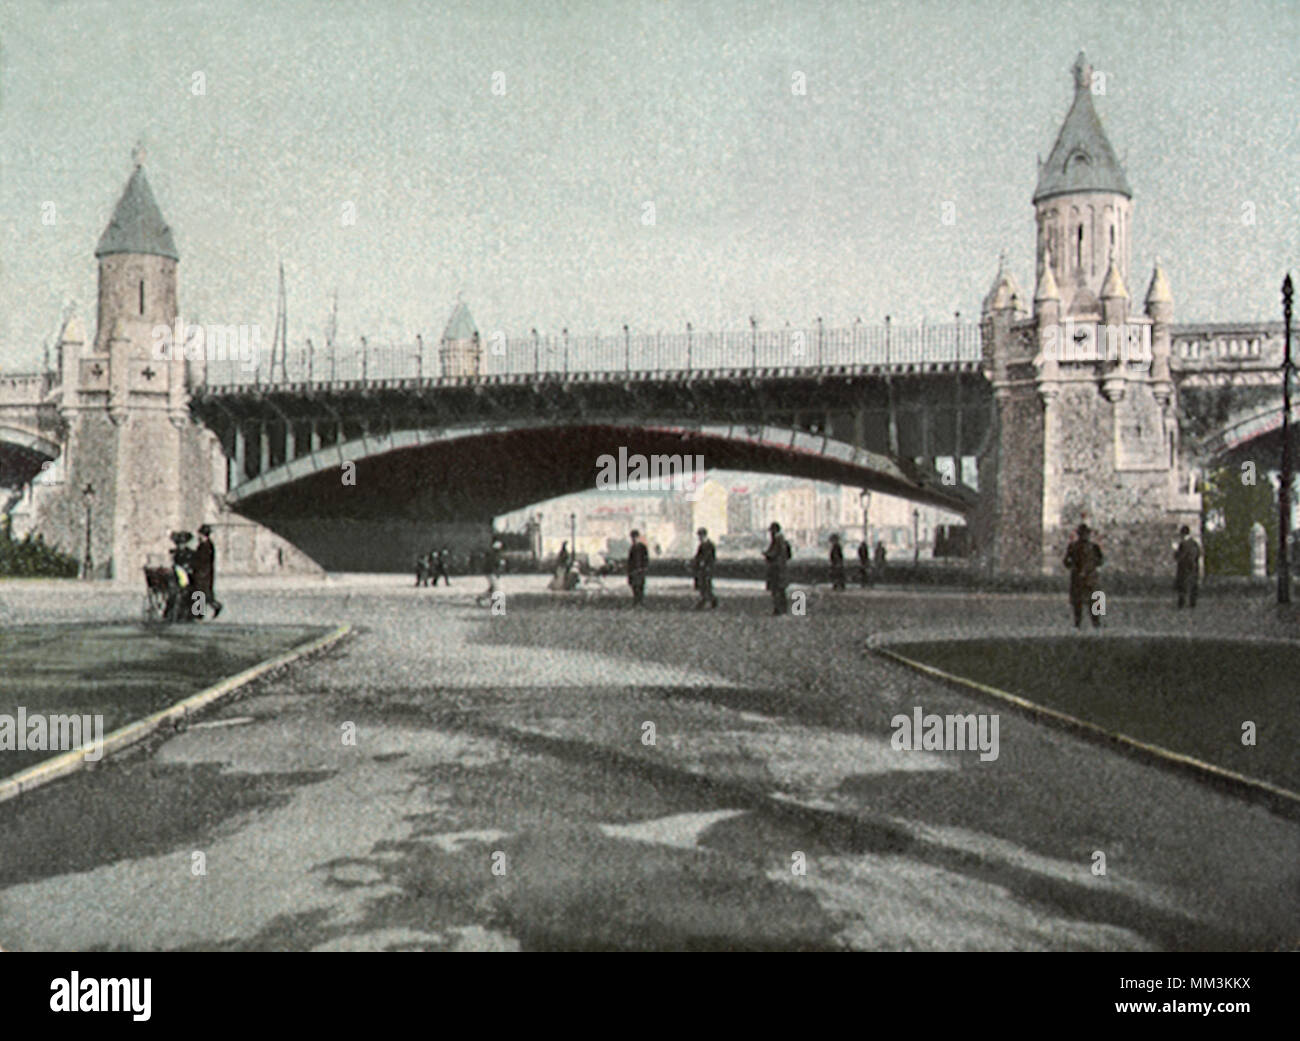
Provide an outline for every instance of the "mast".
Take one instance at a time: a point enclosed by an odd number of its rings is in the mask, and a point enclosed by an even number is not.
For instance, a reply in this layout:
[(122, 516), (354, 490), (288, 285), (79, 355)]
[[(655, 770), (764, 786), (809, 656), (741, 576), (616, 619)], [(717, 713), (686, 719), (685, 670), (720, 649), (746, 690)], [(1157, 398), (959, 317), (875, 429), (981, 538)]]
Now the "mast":
[(287, 307), (284, 268), (282, 259), (279, 264), (279, 271), (276, 320), (271, 355), (271, 376), (274, 378), (278, 346), (280, 374), (281, 380), (287, 380), (286, 364), (287, 360)]

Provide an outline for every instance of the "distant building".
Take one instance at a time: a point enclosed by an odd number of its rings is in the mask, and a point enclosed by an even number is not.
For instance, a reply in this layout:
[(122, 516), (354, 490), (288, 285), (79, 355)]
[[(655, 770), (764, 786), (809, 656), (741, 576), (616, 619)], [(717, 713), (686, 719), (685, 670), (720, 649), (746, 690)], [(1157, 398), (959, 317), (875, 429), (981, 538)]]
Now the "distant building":
[(482, 352), (479, 334), (465, 304), (458, 301), (450, 317), (441, 339), (440, 350), (441, 369), (444, 376), (478, 376), (482, 370)]

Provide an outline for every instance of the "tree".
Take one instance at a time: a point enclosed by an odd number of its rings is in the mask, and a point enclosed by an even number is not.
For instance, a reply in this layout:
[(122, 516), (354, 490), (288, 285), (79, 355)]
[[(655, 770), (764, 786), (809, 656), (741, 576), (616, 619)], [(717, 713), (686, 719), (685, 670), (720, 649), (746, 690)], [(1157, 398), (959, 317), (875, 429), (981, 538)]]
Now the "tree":
[(1208, 474), (1203, 486), (1203, 518), (1205, 565), (1206, 574), (1247, 575), (1251, 573), (1250, 530), (1256, 522), (1263, 524), (1266, 533), (1267, 567), (1270, 572), (1275, 569), (1278, 519), (1277, 498), (1273, 483), (1262, 473), (1257, 480), (1247, 481), (1241, 467), (1224, 466)]

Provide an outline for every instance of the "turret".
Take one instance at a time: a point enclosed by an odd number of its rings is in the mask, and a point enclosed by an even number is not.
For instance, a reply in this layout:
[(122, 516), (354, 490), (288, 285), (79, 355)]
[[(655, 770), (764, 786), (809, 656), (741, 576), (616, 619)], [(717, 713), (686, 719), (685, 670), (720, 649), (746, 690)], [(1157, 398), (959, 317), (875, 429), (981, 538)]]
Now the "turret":
[(1039, 267), (1048, 256), (1062, 297), (1062, 314), (1074, 317), (1100, 315), (1099, 294), (1107, 272), (1107, 258), (1113, 250), (1121, 282), (1127, 284), (1130, 252), (1131, 191), (1122, 168), (1106, 136), (1092, 102), (1092, 69), (1081, 51), (1074, 65), (1074, 100), (1046, 162), (1040, 163), (1038, 183), (1033, 199), (1036, 209)]
[(177, 266), (179, 257), (170, 228), (163, 218), (144, 172), (142, 152), (136, 150), (134, 170), (94, 253), (99, 261), (99, 301), (97, 339), (101, 344), (119, 319), (133, 326), (140, 325), (147, 331), (158, 325), (173, 325), (177, 314)]
[(479, 334), (466, 305), (458, 300), (445, 329), (441, 340), (440, 351), (442, 372), (443, 376), (478, 376), (481, 372), (481, 346)]
[(1129, 295), (1118, 267), (1114, 251), (1112, 250), (1100, 295), (1101, 300), (1104, 324), (1109, 328), (1118, 329), (1124, 325), (1127, 317)]
[(1152, 379), (1160, 383), (1170, 385), (1171, 324), (1173, 315), (1173, 300), (1171, 291), (1160, 262), (1157, 256), (1145, 301), (1145, 309), (1152, 322)]

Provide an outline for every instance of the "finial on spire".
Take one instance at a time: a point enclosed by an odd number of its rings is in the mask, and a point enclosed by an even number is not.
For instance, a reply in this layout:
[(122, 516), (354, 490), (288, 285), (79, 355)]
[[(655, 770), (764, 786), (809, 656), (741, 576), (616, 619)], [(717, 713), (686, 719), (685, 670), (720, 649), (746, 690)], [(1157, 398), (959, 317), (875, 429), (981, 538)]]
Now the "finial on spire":
[(1035, 302), (1060, 301), (1060, 296), (1058, 286), (1054, 276), (1050, 251), (1050, 247), (1045, 247), (1042, 265), (1035, 294)]
[(1073, 69), (1076, 91), (1091, 89), (1093, 67), (1087, 62), (1085, 53), (1081, 49), (1074, 64)]
[(146, 156), (146, 150), (142, 137), (136, 143), (132, 150), (132, 161), (135, 168), (141, 167), (144, 163)]
[(1101, 292), (1101, 299), (1110, 299), (1125, 298), (1129, 296), (1118, 268), (1115, 247), (1111, 245), (1108, 266)]
[(1172, 294), (1161, 264), (1160, 257), (1156, 256), (1152, 276), (1145, 300), (1149, 312), (1152, 304), (1172, 304)]

